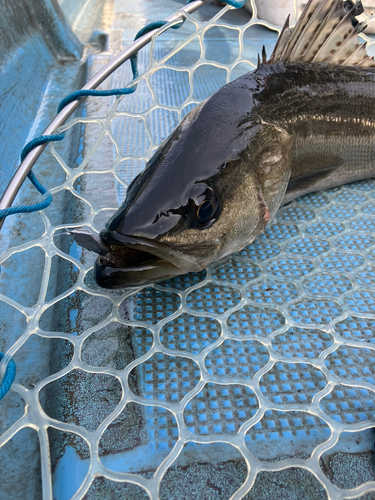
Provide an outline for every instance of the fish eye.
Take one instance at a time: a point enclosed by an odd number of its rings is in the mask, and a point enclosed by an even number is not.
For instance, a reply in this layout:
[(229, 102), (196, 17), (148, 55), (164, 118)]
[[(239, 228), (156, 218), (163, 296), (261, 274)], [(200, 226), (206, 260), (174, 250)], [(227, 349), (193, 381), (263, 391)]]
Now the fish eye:
[(208, 228), (216, 219), (215, 217), (218, 210), (218, 201), (213, 189), (204, 183), (199, 183), (194, 186), (190, 193), (190, 212), (192, 219), (192, 224), (200, 228)]
[(206, 222), (211, 219), (214, 214), (215, 210), (214, 202), (210, 200), (206, 200), (201, 203), (197, 209), (196, 215), (199, 221), (203, 223)]

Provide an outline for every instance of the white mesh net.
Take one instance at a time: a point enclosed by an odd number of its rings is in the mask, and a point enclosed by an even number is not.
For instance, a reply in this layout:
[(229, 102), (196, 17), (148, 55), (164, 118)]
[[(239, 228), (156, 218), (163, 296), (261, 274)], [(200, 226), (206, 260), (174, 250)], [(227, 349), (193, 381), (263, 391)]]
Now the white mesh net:
[[(10, 393), (1, 403), (5, 416), (0, 440), (4, 477), (18, 491), (11, 469), (23, 462), (31, 491), (41, 491), (44, 499), (151, 498), (315, 499), (374, 498), (375, 474), (373, 453), (375, 310), (375, 236), (374, 181), (365, 181), (305, 196), (280, 209), (272, 225), (250, 246), (201, 272), (186, 275), (139, 290), (109, 291), (96, 287), (91, 273), (95, 255), (76, 246), (66, 229), (85, 227), (98, 232), (124, 198), (127, 186), (156, 148), (188, 111), (222, 85), (255, 67), (256, 57), (264, 42), (269, 55), (278, 33), (261, 29), (265, 22), (254, 17), (246, 24), (238, 24), (226, 8), (207, 21), (202, 13), (188, 16), (182, 28), (165, 32), (138, 55), (141, 75), (136, 93), (122, 98), (89, 99), (83, 117), (74, 118), (61, 129), (69, 132), (64, 143), (52, 145), (45, 156), (53, 175), (44, 180), (55, 198), (51, 208), (37, 214), (19, 216), (3, 238), (11, 243), (0, 258), (2, 290), (0, 308), (4, 338), (2, 348), (16, 360), (18, 375)], [(132, 79), (128, 62), (108, 81), (108, 88), (121, 87)], [(29, 234), (27, 243), (20, 235)]]

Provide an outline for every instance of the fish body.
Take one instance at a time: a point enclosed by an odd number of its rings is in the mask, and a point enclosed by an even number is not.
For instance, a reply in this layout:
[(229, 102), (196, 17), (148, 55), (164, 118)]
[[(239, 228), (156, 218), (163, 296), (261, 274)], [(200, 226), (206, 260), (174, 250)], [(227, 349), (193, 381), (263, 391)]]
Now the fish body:
[(192, 271), (200, 271), (209, 264), (243, 248), (261, 233), (283, 203), (303, 194), (374, 176), (375, 172), (375, 69), (373, 61), (358, 42), (360, 27), (353, 16), (361, 9), (349, 2), (310, 0), (294, 30), (285, 25), (271, 58), (259, 65), (258, 69), (226, 85), (188, 114), (167, 140), (160, 146), (143, 171), (130, 185), (124, 203), (111, 219), (100, 235), (103, 243), (95, 268), (96, 281), (101, 287), (114, 288), (145, 285)]
[(310, 192), (330, 188), (354, 181), (374, 177), (375, 171), (375, 67), (363, 68), (295, 63), (286, 64), (280, 63), (275, 65), (263, 66), (257, 71), (267, 73), (267, 82), (262, 90), (255, 98), (259, 104), (254, 108), (266, 123), (270, 121), (284, 130), (292, 137), (290, 164), (290, 176), (287, 189), (282, 203), (286, 203), (297, 197)]

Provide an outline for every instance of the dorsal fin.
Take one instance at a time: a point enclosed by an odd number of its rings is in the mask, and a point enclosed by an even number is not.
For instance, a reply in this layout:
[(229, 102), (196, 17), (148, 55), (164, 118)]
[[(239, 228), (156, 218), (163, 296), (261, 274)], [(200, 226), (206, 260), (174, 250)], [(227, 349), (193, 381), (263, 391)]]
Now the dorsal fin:
[(304, 10), (293, 29), (289, 28), (289, 16), (287, 19), (281, 32), (274, 50), (268, 63), (274, 63), (279, 61), (286, 62), (293, 62), (322, 63), (336, 65), (371, 67), (375, 67), (374, 59), (368, 56), (365, 43), (361, 44), (357, 35), (366, 27), (356, 21), (355, 16), (364, 11), (360, 0), (355, 4), (350, 0), (309, 0)]
[(270, 62), (281, 61), (281, 57), (284, 50), (288, 44), (289, 41), (292, 33), (292, 31), (289, 27), (289, 25), (290, 15), (288, 15), (285, 22), (282, 30), (279, 36), (275, 47), (273, 52), (271, 56)]
[(265, 47), (263, 44), (262, 51), (262, 61), (261, 61), (259, 53), (258, 54), (258, 58), (257, 65), (258, 69), (261, 65), (262, 64), (266, 64), (267, 62), (267, 56)]

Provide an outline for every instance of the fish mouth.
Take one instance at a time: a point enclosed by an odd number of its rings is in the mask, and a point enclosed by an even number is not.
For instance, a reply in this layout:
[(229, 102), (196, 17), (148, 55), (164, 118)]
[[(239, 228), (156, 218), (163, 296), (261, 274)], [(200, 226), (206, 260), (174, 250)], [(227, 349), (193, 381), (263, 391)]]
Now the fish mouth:
[(96, 282), (100, 287), (112, 289), (144, 286), (189, 272), (203, 270), (195, 259), (188, 257), (177, 250), (148, 239), (139, 237), (125, 236), (114, 231), (104, 230), (99, 234), (108, 246), (107, 252), (99, 256), (95, 264), (94, 272)]

